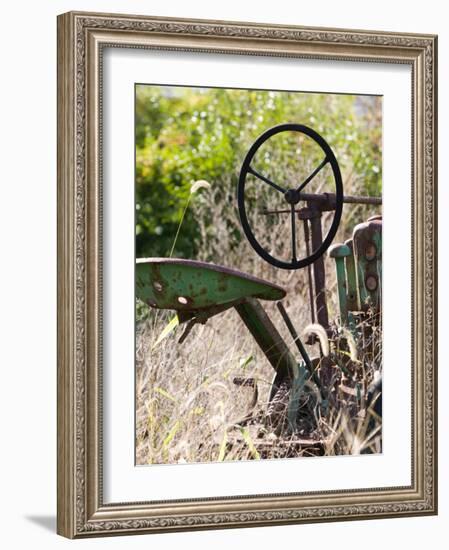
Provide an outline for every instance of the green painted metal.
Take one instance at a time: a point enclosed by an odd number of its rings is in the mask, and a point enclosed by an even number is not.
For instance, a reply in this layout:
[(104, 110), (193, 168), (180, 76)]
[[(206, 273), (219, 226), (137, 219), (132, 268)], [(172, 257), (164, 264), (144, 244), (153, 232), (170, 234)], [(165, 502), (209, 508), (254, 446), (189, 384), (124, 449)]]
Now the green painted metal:
[(345, 259), (346, 276), (347, 288), (347, 305), (348, 311), (360, 311), (360, 305), (358, 289), (357, 282), (357, 277), (354, 258), (353, 244), (352, 239), (348, 239), (345, 244), (349, 248), (351, 252)]
[(287, 376), (294, 379), (298, 376), (298, 367), (296, 359), (289, 349), (285, 342), (259, 302), (253, 298), (249, 298), (235, 306), (238, 313), (246, 326), (275, 370), (279, 375), (278, 380), (284, 379)]
[(273, 367), (281, 376), (297, 377), (297, 362), (281, 336), (256, 298), (267, 300), (279, 300), (286, 296), (285, 290), (278, 286), (235, 270), (201, 262), (179, 259), (159, 259), (137, 260), (136, 271), (136, 296), (152, 307), (177, 310), (180, 323), (188, 321), (185, 336), (196, 322), (205, 322), (208, 318), (229, 308), (234, 307)]
[(379, 217), (375, 217), (366, 222), (358, 225), (354, 228), (353, 237), (354, 255), (357, 268), (357, 281), (360, 300), (360, 307), (363, 312), (371, 308), (378, 311), (381, 307), (382, 239), (382, 219)]
[(285, 290), (278, 286), (268, 282), (238, 271), (213, 264), (182, 259), (172, 259), (153, 258), (137, 260), (136, 265), (136, 296), (149, 305), (156, 308), (177, 310), (182, 312), (207, 310), (209, 308), (221, 308), (225, 306), (229, 307), (240, 302), (246, 298), (251, 297), (267, 300), (278, 300), (284, 298), (286, 294)]
[(351, 249), (345, 244), (335, 244), (330, 247), (328, 251), (329, 256), (335, 259), (339, 305), (340, 313), (340, 320), (342, 325), (347, 325), (348, 320), (347, 297), (347, 286), (345, 266), (345, 258), (351, 255)]
[(382, 216), (375, 216), (364, 223), (358, 224), (354, 229), (352, 239), (348, 240), (343, 244), (336, 244), (329, 248), (329, 256), (335, 259), (341, 323), (351, 329), (354, 325), (354, 317), (353, 312), (366, 312), (370, 307), (379, 312), (381, 305), (382, 269)]
[(301, 396), (303, 395), (305, 385), (310, 376), (310, 372), (306, 367), (305, 363), (301, 361), (298, 367), (298, 375), (293, 379), (288, 406), (287, 416), (289, 428), (293, 433), (296, 429), (297, 425), (297, 418), (300, 405)]

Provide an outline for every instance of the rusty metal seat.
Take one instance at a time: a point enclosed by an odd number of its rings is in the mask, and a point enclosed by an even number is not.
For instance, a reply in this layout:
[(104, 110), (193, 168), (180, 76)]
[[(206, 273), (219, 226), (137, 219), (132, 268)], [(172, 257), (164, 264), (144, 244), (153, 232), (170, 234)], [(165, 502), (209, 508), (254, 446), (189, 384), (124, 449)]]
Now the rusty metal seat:
[(152, 307), (163, 309), (171, 309), (184, 312), (207, 310), (216, 308), (225, 309), (239, 303), (248, 298), (257, 298), (263, 300), (279, 300), (285, 297), (286, 291), (281, 287), (237, 270), (209, 263), (185, 259), (150, 258), (136, 260), (136, 293), (137, 297)]
[(152, 308), (176, 310), (179, 323), (187, 323), (186, 328), (178, 343), (182, 343), (196, 323), (203, 323), (233, 306), (277, 373), (275, 387), (290, 373), (296, 378), (298, 369), (296, 360), (258, 300), (281, 300), (287, 294), (284, 289), (274, 284), (239, 271), (214, 264), (184, 259), (150, 258), (152, 259), (138, 259), (136, 263), (136, 296)]

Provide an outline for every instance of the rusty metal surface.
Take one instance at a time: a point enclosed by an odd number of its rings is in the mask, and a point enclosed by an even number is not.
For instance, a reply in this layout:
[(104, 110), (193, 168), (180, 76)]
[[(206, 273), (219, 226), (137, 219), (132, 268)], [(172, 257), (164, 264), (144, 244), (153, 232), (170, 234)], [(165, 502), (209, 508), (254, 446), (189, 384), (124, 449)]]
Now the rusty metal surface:
[[(311, 323), (315, 323), (314, 293), (312, 277), (312, 268), (310, 263), (307, 267), (308, 286), (309, 298), (309, 302), (311, 314)], [(307, 256), (310, 256), (310, 239), (308, 221), (309, 220), (305, 219), (303, 221), (304, 236)]]
[[(313, 264), (313, 272), (315, 287), (315, 296), (316, 318), (319, 324), (321, 324), (327, 331), (329, 328), (329, 324), (325, 284), (326, 278), (324, 260), (323, 256), (320, 256)], [(322, 232), (321, 217), (315, 217), (310, 220), (312, 244), (312, 250), (317, 250), (323, 239)]]
[(360, 306), (363, 311), (373, 307), (375, 311), (380, 311), (381, 305), (382, 250), (382, 218), (375, 217), (364, 223), (358, 225), (354, 228), (353, 239), (354, 252), (357, 269), (357, 279), (360, 302)]
[[(335, 256), (336, 264), (340, 311), (340, 318), (343, 324), (348, 324), (349, 312), (366, 312), (371, 309), (373, 313), (379, 312), (381, 308), (382, 286), (382, 216), (372, 216), (368, 221), (354, 226), (352, 239), (347, 240), (344, 245), (334, 245), (329, 254)], [(351, 253), (345, 253), (344, 257), (336, 257), (333, 251), (343, 250), (345, 246)], [(342, 262), (343, 258), (345, 263), (344, 270)]]
[(297, 374), (297, 361), (273, 323), (261, 305), (257, 300), (249, 298), (236, 306), (236, 310), (272, 366), (282, 380), (288, 377), (295, 378)]
[[(325, 193), (317, 194), (300, 192), (300, 200), (312, 203), (314, 207), (320, 210), (321, 212), (334, 210), (336, 205), (336, 195), (332, 193)], [(382, 205), (382, 197), (356, 196), (345, 195), (343, 198), (343, 203), (352, 204), (358, 204), (378, 206)], [(287, 214), (291, 213), (291, 209), (278, 209), (272, 210), (268, 209), (264, 209), (260, 212), (265, 215), (274, 214)], [(302, 208), (295, 210), (296, 213), (301, 214), (303, 210)]]
[[(263, 424), (256, 424), (248, 426), (248, 431), (252, 442), (259, 455), (259, 459), (274, 458), (298, 458), (298, 456), (302, 456), (306, 457), (310, 456), (323, 456), (325, 453), (326, 440), (311, 436), (304, 436), (292, 435), (275, 437), (271, 440), (265, 437), (260, 438), (258, 434), (263, 434), (266, 430)], [(228, 433), (228, 445), (230, 449), (235, 445), (247, 445), (245, 439), (238, 433)]]
[(359, 295), (357, 285), (357, 278), (355, 265), (353, 244), (352, 239), (348, 239), (345, 243), (351, 251), (351, 254), (345, 258), (346, 283), (347, 285), (347, 294), (346, 298), (348, 311), (356, 311), (360, 310)]
[(278, 300), (285, 297), (286, 291), (277, 285), (236, 270), (213, 264), (191, 260), (183, 259), (149, 258), (151, 259), (137, 259), (136, 264), (136, 296), (152, 307), (164, 309), (173, 309), (179, 311), (196, 311), (223, 305), (231, 305), (239, 302), (248, 297), (252, 297), (267, 300)]
[(342, 325), (347, 325), (348, 319), (347, 298), (348, 292), (347, 277), (345, 267), (345, 262), (346, 258), (352, 255), (352, 249), (345, 244), (333, 244), (328, 250), (328, 255), (335, 260), (337, 283), (340, 317), (340, 321)]

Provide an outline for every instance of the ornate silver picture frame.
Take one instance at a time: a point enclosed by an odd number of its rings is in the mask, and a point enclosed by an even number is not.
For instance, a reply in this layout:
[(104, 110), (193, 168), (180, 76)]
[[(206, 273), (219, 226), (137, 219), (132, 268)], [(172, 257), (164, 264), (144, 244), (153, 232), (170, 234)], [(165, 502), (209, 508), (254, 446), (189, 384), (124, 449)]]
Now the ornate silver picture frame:
[[(437, 513), (437, 210), (437, 36), (411, 34), (152, 17), (71, 12), (58, 16), (58, 470), (58, 533), (69, 538), (111, 535), (256, 526), (311, 522), (430, 515)], [(104, 304), (103, 221), (103, 94), (106, 83), (103, 78), (103, 60), (106, 49), (172, 52), (200, 52), (206, 55), (237, 55), (248, 61), (260, 57), (366, 64), (374, 63), (405, 66), (410, 69), (411, 105), (410, 115), (411, 133), (411, 202), (401, 206), (410, 212), (411, 265), (404, 267), (406, 276), (411, 278), (411, 311), (405, 312), (411, 324), (410, 381), (405, 393), (411, 401), (410, 423), (403, 429), (411, 431), (410, 464), (411, 484), (272, 493), (261, 488), (260, 494), (219, 494), (202, 498), (154, 498), (149, 485), (147, 499), (114, 502), (105, 499), (105, 448), (103, 441), (106, 410), (103, 405), (105, 362), (103, 351)], [(127, 366), (132, 378), (134, 364)]]

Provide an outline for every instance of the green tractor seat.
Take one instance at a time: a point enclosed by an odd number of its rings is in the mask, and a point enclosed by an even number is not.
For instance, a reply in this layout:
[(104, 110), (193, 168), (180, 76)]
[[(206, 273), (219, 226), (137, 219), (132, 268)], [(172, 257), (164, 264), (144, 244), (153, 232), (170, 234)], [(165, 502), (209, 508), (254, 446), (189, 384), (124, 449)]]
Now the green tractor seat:
[(281, 287), (237, 270), (209, 263), (185, 259), (150, 258), (136, 260), (136, 293), (137, 297), (152, 307), (162, 309), (169, 309), (188, 312), (207, 310), (218, 308), (222, 310), (237, 304), (248, 298), (257, 298), (263, 300), (279, 300), (285, 297), (286, 291)]
[(282, 380), (290, 373), (296, 374), (297, 363), (281, 336), (258, 300), (282, 300), (287, 293), (284, 289), (274, 284), (239, 271), (214, 264), (184, 259), (150, 258), (152, 259), (138, 259), (136, 263), (136, 296), (153, 308), (176, 310), (179, 322), (188, 324), (178, 342), (182, 343), (196, 323), (204, 323), (210, 318), (230, 308), (234, 307), (277, 373), (277, 379)]

